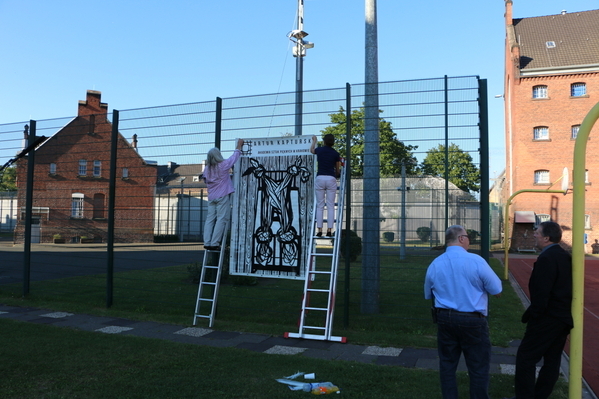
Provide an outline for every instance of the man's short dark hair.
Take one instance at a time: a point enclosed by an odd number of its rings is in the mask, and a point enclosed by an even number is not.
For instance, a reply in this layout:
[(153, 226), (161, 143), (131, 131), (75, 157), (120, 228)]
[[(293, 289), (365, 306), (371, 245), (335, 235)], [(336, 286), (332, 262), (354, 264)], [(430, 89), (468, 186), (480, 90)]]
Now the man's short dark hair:
[(548, 237), (551, 242), (556, 243), (560, 243), (562, 236), (562, 230), (560, 226), (555, 222), (550, 221), (546, 221), (539, 224), (538, 228), (541, 229), (542, 236)]
[(330, 134), (326, 134), (323, 138), (325, 145), (329, 146), (333, 146), (335, 142), (335, 138), (334, 135)]

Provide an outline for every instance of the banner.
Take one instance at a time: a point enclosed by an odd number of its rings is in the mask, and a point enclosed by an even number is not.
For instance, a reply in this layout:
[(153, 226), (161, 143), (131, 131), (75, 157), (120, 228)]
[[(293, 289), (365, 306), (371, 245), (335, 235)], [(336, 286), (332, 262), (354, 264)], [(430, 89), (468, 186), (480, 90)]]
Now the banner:
[(234, 172), (235, 191), (233, 204), (232, 219), (230, 267), (229, 271), (231, 275), (250, 275), (264, 277), (303, 279), (309, 258), (308, 250), (311, 238), (314, 207), (315, 156), (309, 152), (313, 136), (291, 136), (276, 138), (244, 139), (241, 158), (236, 164)]

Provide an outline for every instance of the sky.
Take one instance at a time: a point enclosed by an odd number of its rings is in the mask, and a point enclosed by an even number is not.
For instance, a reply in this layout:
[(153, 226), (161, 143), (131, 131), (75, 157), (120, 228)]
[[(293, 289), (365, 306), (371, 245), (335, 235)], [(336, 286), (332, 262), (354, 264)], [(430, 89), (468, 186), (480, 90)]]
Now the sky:
[[(267, 0), (255, 1), (229, 0), (105, 0), (101, 2), (74, 0), (0, 0), (0, 124), (76, 116), (78, 100), (85, 100), (86, 90), (99, 90), (110, 111), (209, 101), (222, 98), (295, 91), (295, 61), (287, 34), (296, 27), (297, 0)], [(379, 82), (472, 75), (487, 79), (489, 99), (490, 175), (498, 176), (505, 164), (503, 109), (503, 85), (505, 28), (505, 0), (421, 1), (377, 0)], [(304, 59), (304, 91), (344, 87), (346, 83), (359, 84), (364, 82), (365, 4), (364, 0), (304, 0), (304, 30), (310, 35), (305, 39), (315, 44)], [(513, 18), (520, 18), (599, 9), (599, 0), (513, 0)]]

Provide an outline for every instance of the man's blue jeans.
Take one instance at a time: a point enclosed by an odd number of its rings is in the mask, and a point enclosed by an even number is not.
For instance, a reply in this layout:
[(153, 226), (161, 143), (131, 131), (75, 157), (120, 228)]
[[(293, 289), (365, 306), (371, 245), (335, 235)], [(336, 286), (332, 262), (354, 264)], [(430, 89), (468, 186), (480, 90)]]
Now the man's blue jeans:
[(462, 352), (465, 359), (470, 379), (470, 399), (489, 399), (488, 393), (491, 349), (487, 319), (483, 317), (473, 317), (447, 312), (439, 312), (438, 317), (438, 350), (440, 362), (440, 377), (443, 399), (458, 399), (458, 393), (456, 375), (456, 371)]

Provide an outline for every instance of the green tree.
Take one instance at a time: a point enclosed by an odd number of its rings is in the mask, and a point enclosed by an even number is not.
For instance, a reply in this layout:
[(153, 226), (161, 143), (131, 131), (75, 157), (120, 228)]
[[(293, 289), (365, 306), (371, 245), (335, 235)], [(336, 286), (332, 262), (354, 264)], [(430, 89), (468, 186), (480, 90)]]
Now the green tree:
[(0, 191), (17, 191), (16, 182), (16, 167), (7, 168), (0, 172)]
[[(480, 188), (480, 170), (473, 162), (472, 157), (466, 152), (460, 149), (458, 145), (451, 143), (448, 150), (448, 180), (462, 190), (466, 191), (479, 192)], [(421, 169), (424, 174), (445, 178), (445, 161), (446, 153), (444, 145), (439, 144), (438, 147), (430, 149), (421, 165)]]
[[(411, 152), (417, 148), (417, 146), (406, 145), (398, 139), (392, 128), (391, 123), (379, 117), (380, 161), (381, 176), (386, 177), (400, 174), (402, 161), (406, 162), (406, 173), (414, 173), (416, 170), (416, 160)], [(363, 107), (352, 111), (351, 116), (351, 177), (362, 177), (364, 164), (364, 130), (365, 112)], [(336, 137), (336, 142), (334, 148), (339, 152), (342, 157), (347, 158), (346, 149), (346, 112), (341, 106), (339, 112), (334, 114), (330, 114), (331, 121), (336, 125), (329, 126), (322, 130), (322, 135), (332, 134)]]

